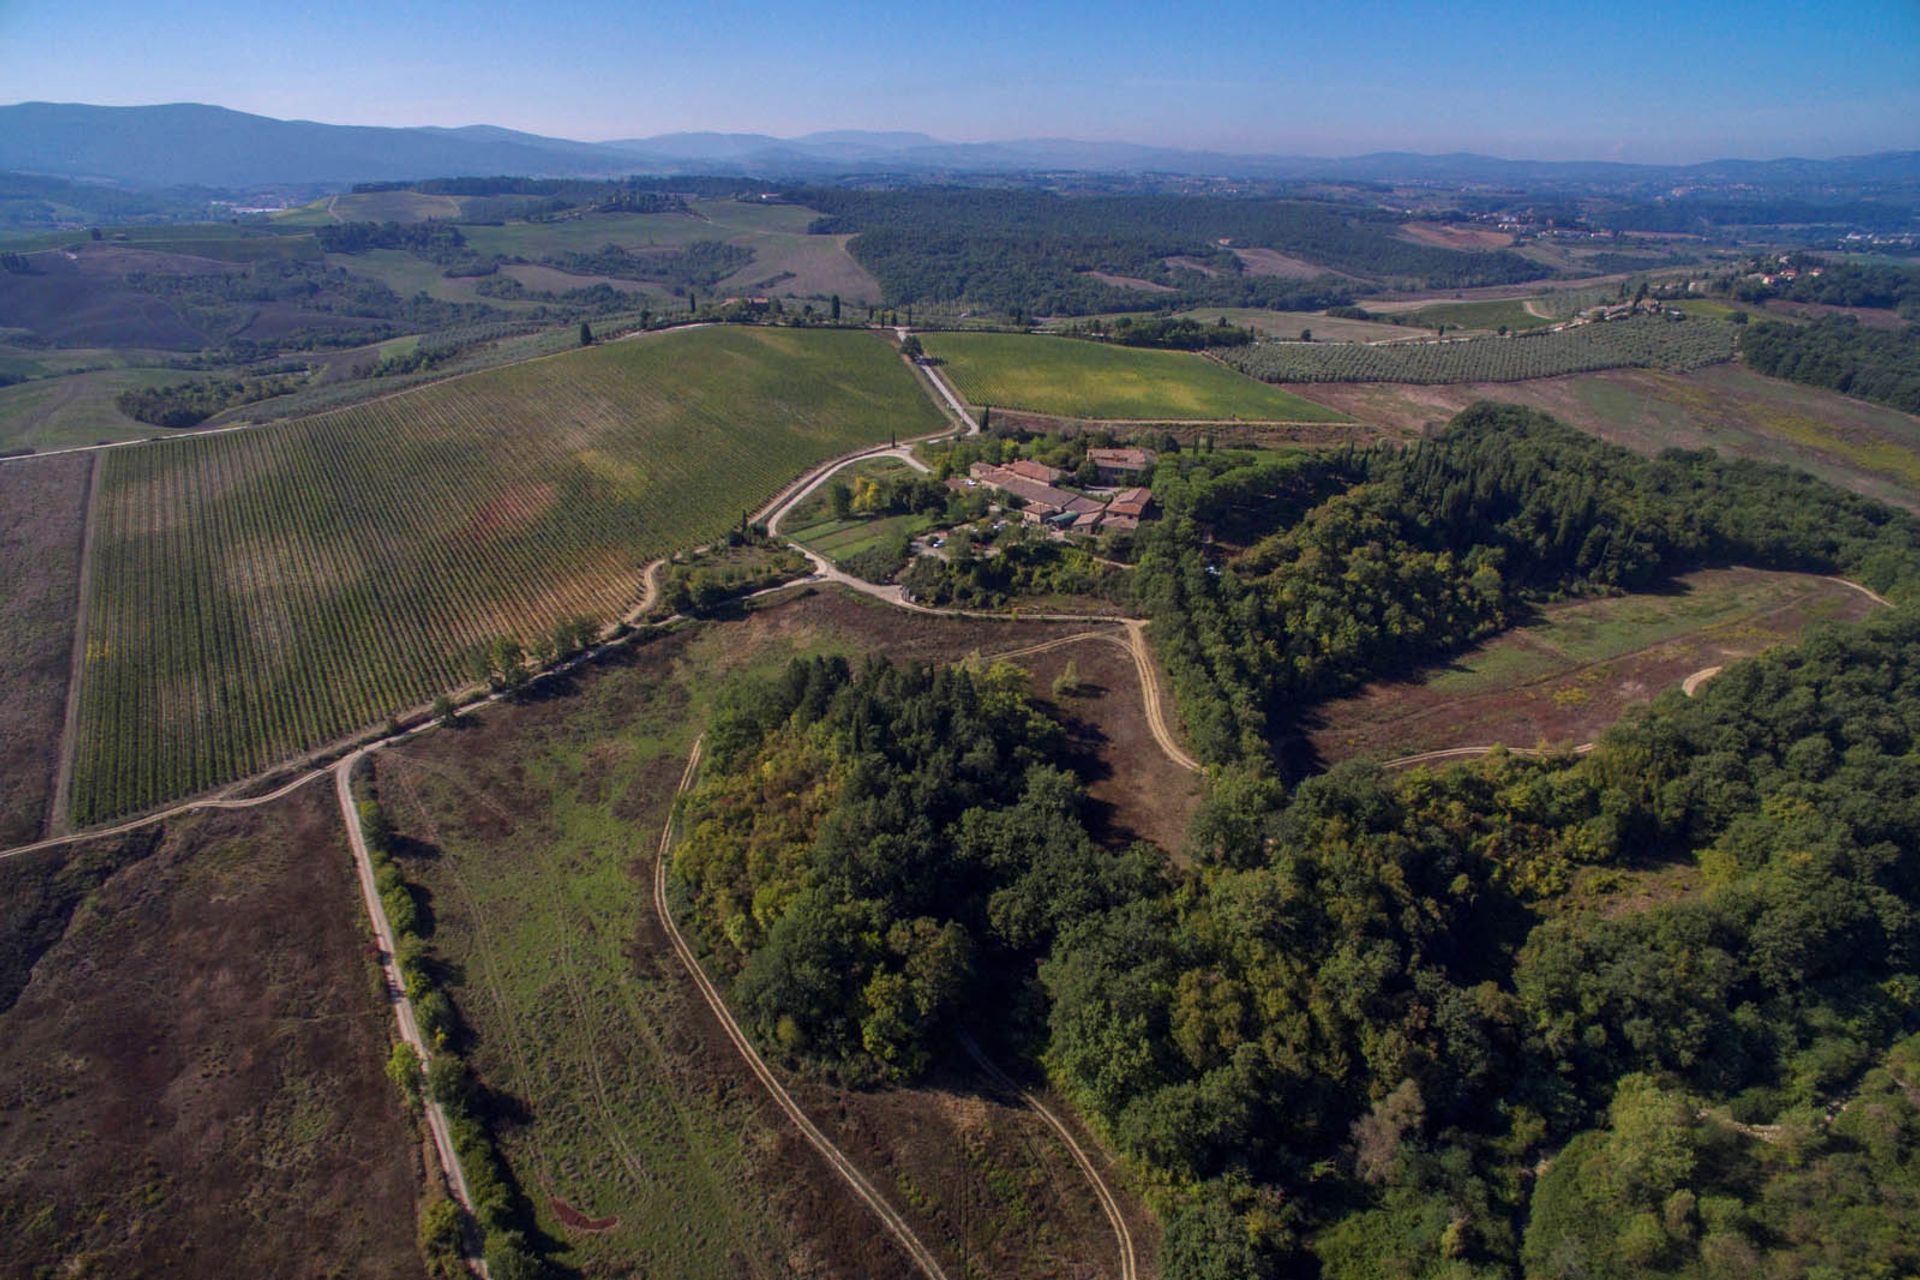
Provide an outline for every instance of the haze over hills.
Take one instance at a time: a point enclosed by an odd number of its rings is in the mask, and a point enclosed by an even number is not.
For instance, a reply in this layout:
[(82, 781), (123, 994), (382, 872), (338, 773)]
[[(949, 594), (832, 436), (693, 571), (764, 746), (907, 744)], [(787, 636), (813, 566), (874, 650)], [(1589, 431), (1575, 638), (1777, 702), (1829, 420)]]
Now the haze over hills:
[(487, 174), (581, 177), (700, 172), (794, 179), (870, 172), (919, 176), (1052, 170), (1283, 179), (1553, 184), (1718, 181), (1913, 183), (1920, 180), (1920, 152), (1891, 152), (1826, 160), (1724, 160), (1681, 166), (1585, 161), (1510, 160), (1471, 154), (1378, 153), (1344, 158), (1220, 153), (1126, 143), (1043, 138), (951, 143), (917, 132), (840, 130), (787, 138), (751, 133), (676, 133), (596, 143), (554, 138), (487, 125), (452, 128), (352, 126), (275, 119), (202, 104), (119, 107), (32, 102), (0, 107), (0, 169), (144, 188), (192, 186), (234, 189)]

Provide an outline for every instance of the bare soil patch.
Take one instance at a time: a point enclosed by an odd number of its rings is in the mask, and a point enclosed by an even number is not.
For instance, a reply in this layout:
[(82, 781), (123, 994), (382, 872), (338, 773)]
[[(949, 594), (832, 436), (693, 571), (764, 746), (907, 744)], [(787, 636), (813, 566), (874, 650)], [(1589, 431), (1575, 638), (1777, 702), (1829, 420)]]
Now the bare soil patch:
[(1404, 223), (1400, 229), (1406, 239), (1437, 247), (1474, 251), (1505, 248), (1513, 244), (1514, 238), (1511, 234), (1487, 228), (1426, 222)]
[[(1069, 1277), (1091, 1279), (1116, 1274), (1118, 1252), (1113, 1233), (1080, 1169), (1056, 1136), (1018, 1098), (995, 1091), (956, 1048), (949, 1068), (940, 1069), (921, 1087), (855, 1091), (818, 1084), (789, 1085), (798, 1103), (892, 1202), (953, 1276)], [(1152, 1226), (1133, 1200), (1122, 1199), (1138, 1244)]]
[(1196, 258), (1181, 255), (1168, 257), (1162, 260), (1165, 265), (1195, 271), (1210, 278), (1218, 277), (1221, 273), (1218, 268)]
[(80, 564), (92, 460), (87, 455), (67, 455), (0, 464), (0, 631), (0, 649), (8, 658), (0, 667), (0, 847), (28, 843), (43, 834), (49, 819), (59, 759), (79, 595)]
[(110, 246), (87, 246), (76, 254), (55, 250), (27, 255), (28, 271), (0, 273), (0, 328), (26, 328), (53, 345), (89, 347), (141, 347), (171, 350), (195, 350), (206, 344), (207, 335), (158, 297), (127, 285), (124, 276), (133, 271), (166, 274), (236, 273), (245, 270), (236, 264), (195, 257)]
[(421, 1277), (414, 1230), (422, 1177), (417, 1137), (383, 1068), (390, 1015), (375, 990), (350, 857), (328, 789), (315, 784), (261, 809), (184, 818), (125, 837), (45, 851), (0, 864), (6, 927), (0, 939), (0, 1094), (0, 1231), (8, 1241), (0, 1274)]
[[(1152, 736), (1143, 707), (1137, 667), (1127, 650), (1107, 640), (1092, 639), (1011, 660), (1033, 673), (1033, 692), (1052, 706), (1068, 728), (1084, 759), (1080, 768), (1093, 802), (1092, 818), (1096, 834), (1116, 846), (1142, 838), (1175, 855), (1180, 850), (1186, 826), (1202, 794), (1201, 780), (1169, 759)], [(1083, 683), (1079, 695), (1054, 696), (1052, 686), (1072, 661)]]
[(1249, 274), (1272, 276), (1291, 279), (1306, 279), (1326, 275), (1343, 275), (1302, 259), (1268, 248), (1231, 248), (1231, 252), (1237, 257)]
[(569, 1229), (595, 1233), (611, 1230), (619, 1224), (618, 1216), (598, 1218), (590, 1217), (558, 1197), (548, 1197), (557, 1218)]
[(1171, 293), (1176, 291), (1173, 287), (1139, 278), (1096, 271), (1082, 271), (1081, 274), (1115, 287), (1155, 293)]
[(1630, 708), (1679, 688), (1688, 676), (1793, 640), (1818, 621), (1856, 622), (1875, 608), (1866, 596), (1841, 582), (1809, 575), (1729, 568), (1697, 572), (1678, 579), (1670, 593), (1613, 598), (1550, 607), (1538, 619), (1406, 681), (1375, 682), (1354, 695), (1319, 706), (1305, 724), (1300, 764), (1330, 764), (1364, 755), (1384, 759), (1457, 747), (1489, 745), (1565, 748), (1593, 740)]

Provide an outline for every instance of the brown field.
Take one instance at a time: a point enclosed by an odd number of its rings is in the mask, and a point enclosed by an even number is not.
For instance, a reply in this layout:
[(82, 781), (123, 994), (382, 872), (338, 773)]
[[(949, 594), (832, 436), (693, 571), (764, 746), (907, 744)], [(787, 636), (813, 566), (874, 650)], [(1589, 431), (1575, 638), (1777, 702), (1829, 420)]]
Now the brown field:
[(0, 1239), (0, 1273), (9, 1276), (421, 1277), (415, 1234), (422, 1177), (420, 1148), (397, 1091), (383, 1074), (390, 1014), (376, 993), (352, 867), (330, 789), (316, 783), (268, 807), (173, 821), (129, 835), (0, 862), (0, 898), (7, 906), (0, 950)]
[(207, 335), (186, 320), (160, 298), (125, 284), (124, 276), (133, 270), (161, 274), (203, 274), (244, 271), (240, 265), (212, 259), (118, 247), (89, 245), (73, 256), (60, 249), (26, 255), (30, 268), (26, 273), (0, 272), (0, 328), (23, 328), (55, 346), (140, 347), (170, 350), (196, 350), (207, 344)]
[[(1091, 640), (1012, 660), (1033, 673), (1034, 692), (1051, 703), (1068, 727), (1083, 758), (1078, 770), (1088, 781), (1095, 831), (1113, 845), (1144, 839), (1175, 855), (1180, 851), (1186, 826), (1201, 796), (1200, 778), (1169, 760), (1152, 737), (1143, 712), (1137, 670), (1131, 657), (1121, 646), (1102, 640)], [(1050, 688), (1070, 660), (1076, 664), (1085, 691), (1081, 697), (1053, 698)]]
[(1090, 270), (1078, 273), (1114, 287), (1154, 293), (1171, 293), (1176, 291), (1173, 287), (1139, 278)]
[[(429, 734), (379, 758), (380, 796), (414, 850), (402, 864), (429, 891), (437, 949), (455, 965), (454, 998), (474, 1033), (471, 1062), (523, 1117), (504, 1134), (504, 1148), (562, 1262), (589, 1277), (631, 1274), (865, 1276), (904, 1274), (907, 1266), (883, 1231), (765, 1097), (685, 979), (650, 908), (647, 888), (655, 839), (720, 675), (742, 667), (771, 673), (796, 654), (887, 652), (895, 661), (946, 661), (1075, 633), (1077, 626), (949, 620), (910, 614), (846, 594), (803, 592), (741, 618), (702, 625), (632, 648), (537, 699), (491, 709), (457, 732)], [(954, 1274), (1092, 1276), (1110, 1268), (1114, 1241), (1089, 1188), (1034, 1114), (993, 1094), (969, 1066), (913, 1089), (859, 1091), (788, 1081), (810, 1114), (904, 1213)], [(1106, 725), (1125, 718), (1090, 706), (1119, 698), (1089, 698), (1088, 723)]]
[(1841, 306), (1779, 299), (1770, 299), (1750, 309), (1758, 311), (1768, 318), (1814, 321), (1831, 317), (1852, 317), (1868, 328), (1896, 331), (1906, 328), (1909, 322), (1897, 311), (1886, 308)]
[(1305, 279), (1326, 275), (1342, 275), (1303, 259), (1265, 248), (1234, 248), (1230, 251), (1239, 259), (1248, 274), (1265, 275), (1291, 279)]
[(1396, 384), (1322, 384), (1288, 389), (1344, 411), (1361, 422), (1408, 432), (1441, 423), (1468, 404), (1481, 399), (1532, 405), (1603, 438), (1649, 454), (1670, 447), (1715, 449), (1725, 455), (1798, 466), (1828, 481), (1910, 510), (1920, 511), (1920, 418), (1825, 390), (1764, 377), (1739, 364), (1724, 364), (1685, 374), (1626, 369), (1519, 383), (1412, 386)]
[(1383, 759), (1466, 746), (1569, 747), (1593, 740), (1627, 710), (1680, 687), (1687, 676), (1730, 663), (1795, 639), (1818, 621), (1856, 621), (1876, 608), (1867, 596), (1842, 582), (1809, 575), (1729, 568), (1691, 573), (1677, 580), (1672, 591), (1551, 606), (1535, 619), (1409, 681), (1381, 682), (1316, 709), (1307, 725), (1300, 764), (1329, 764), (1361, 756)]
[(1406, 239), (1437, 247), (1465, 250), (1487, 250), (1509, 247), (1515, 240), (1511, 234), (1485, 228), (1425, 222), (1404, 223), (1401, 229)]
[(8, 568), (0, 577), (0, 648), (8, 657), (0, 667), (0, 791), (0, 848), (30, 842), (42, 833), (49, 814), (64, 719), (78, 597), (81, 552), (92, 466), (92, 457), (82, 454), (0, 463), (0, 564)]

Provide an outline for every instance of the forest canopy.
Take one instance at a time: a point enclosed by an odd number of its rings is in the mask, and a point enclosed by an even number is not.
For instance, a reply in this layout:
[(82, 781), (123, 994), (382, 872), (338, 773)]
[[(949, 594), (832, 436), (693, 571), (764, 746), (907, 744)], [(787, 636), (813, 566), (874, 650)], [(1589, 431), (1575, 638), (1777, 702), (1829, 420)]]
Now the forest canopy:
[(1291, 786), (1273, 759), (1289, 715), (1353, 681), (1395, 673), (1504, 627), (1527, 601), (1652, 586), (1703, 562), (1732, 562), (1844, 573), (1905, 598), (1920, 577), (1920, 538), (1911, 519), (1797, 473), (1693, 452), (1638, 458), (1526, 410), (1483, 404), (1416, 448), (1326, 453), (1167, 449), (1154, 481), (1169, 514), (1143, 542), (1138, 579), (1194, 745), (1216, 764), (1178, 863), (1094, 840), (1061, 730), (1011, 667), (900, 667), (818, 658), (725, 691), (672, 868), (701, 937), (757, 1037), (801, 1066), (858, 1079), (917, 1077), (962, 1029), (1025, 1047), (1152, 1189), (1163, 1215), (1166, 1280), (1246, 1277), (1755, 1275), (1899, 1274), (1920, 1264), (1920, 723), (1920, 617), (1910, 603), (1729, 668), (1693, 698), (1667, 695), (1612, 730), (1587, 757), (1487, 759), (1439, 772), (1392, 774), (1355, 762)]

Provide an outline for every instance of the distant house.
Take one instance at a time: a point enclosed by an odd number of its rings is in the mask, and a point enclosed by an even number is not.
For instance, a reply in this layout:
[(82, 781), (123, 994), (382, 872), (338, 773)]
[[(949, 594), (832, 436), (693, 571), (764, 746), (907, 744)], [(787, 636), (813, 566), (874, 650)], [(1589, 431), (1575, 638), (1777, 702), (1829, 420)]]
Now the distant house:
[(1128, 447), (1124, 448), (1094, 448), (1089, 450), (1089, 458), (1095, 464), (1101, 484), (1116, 484), (1145, 475), (1157, 462), (1157, 455), (1154, 451), (1141, 448)]

